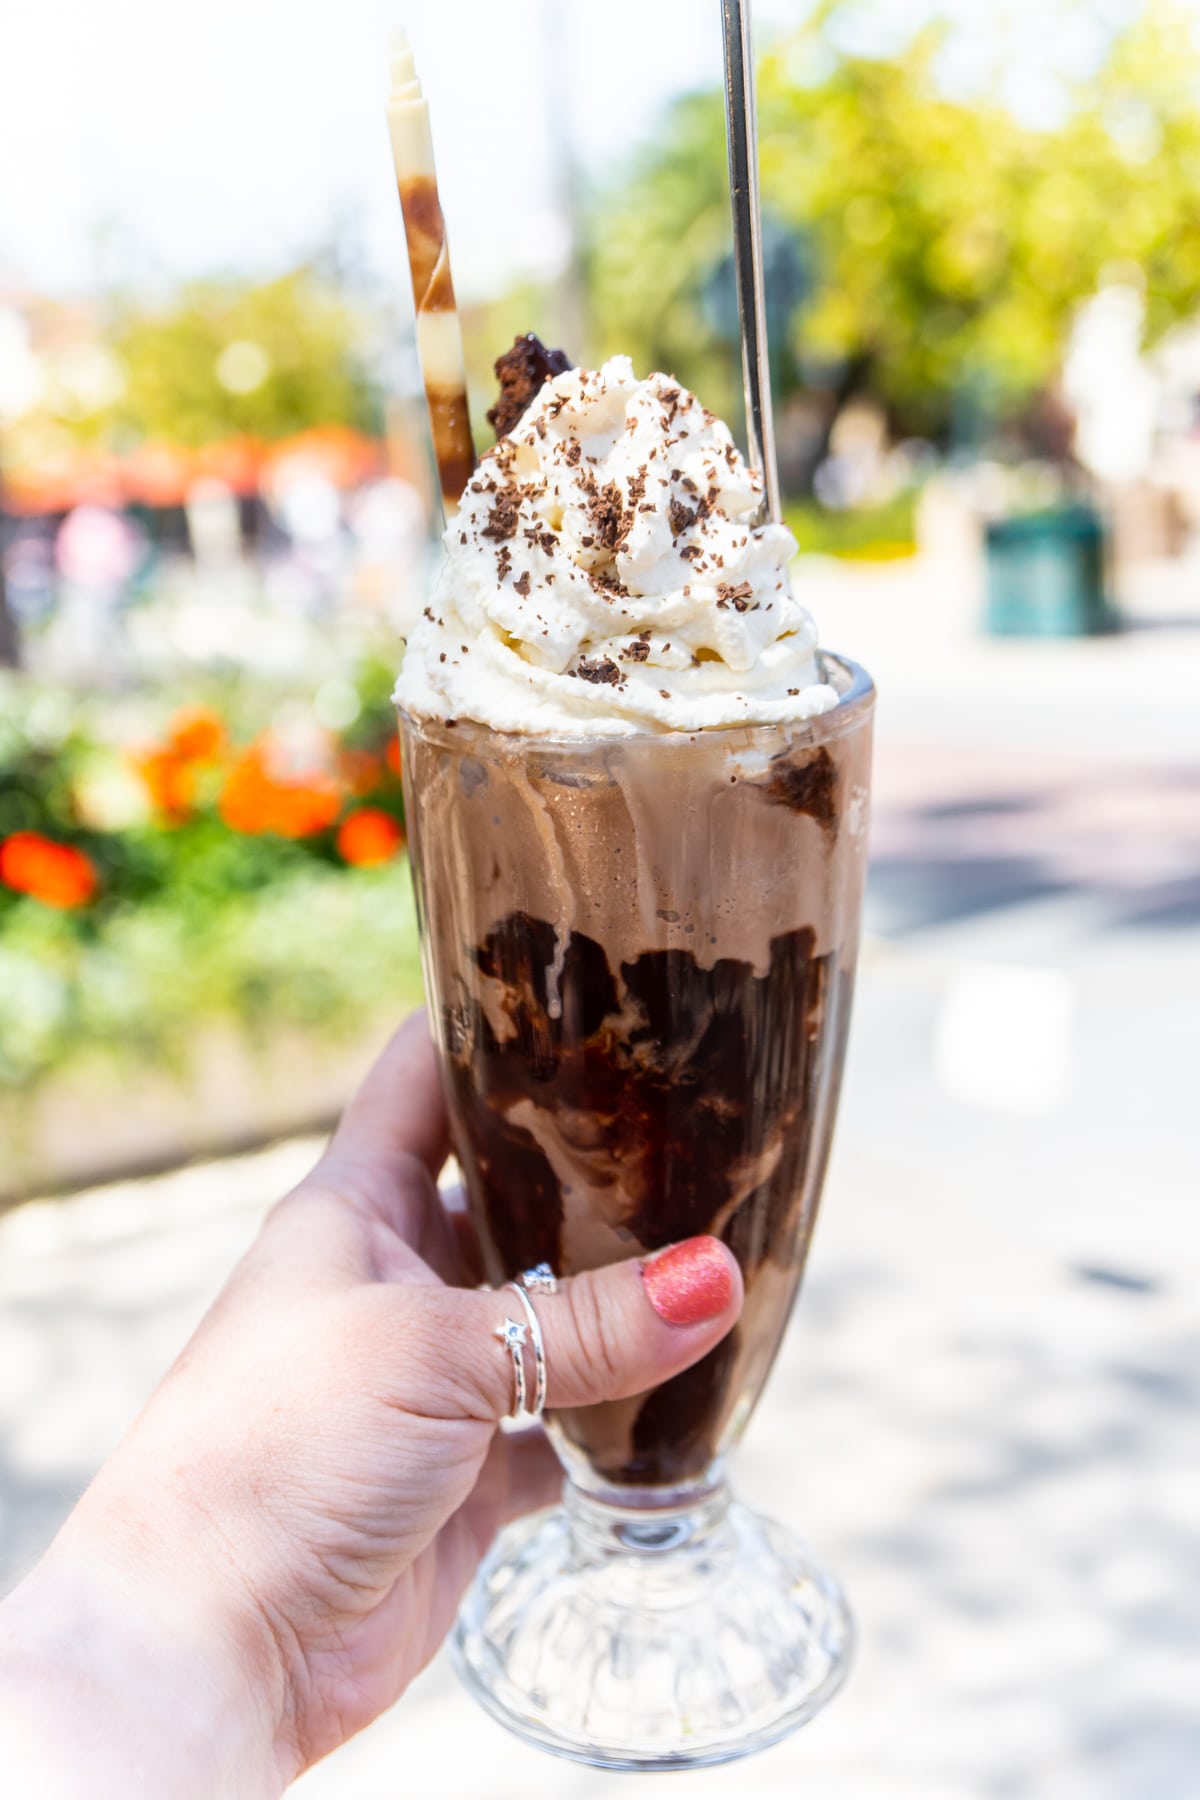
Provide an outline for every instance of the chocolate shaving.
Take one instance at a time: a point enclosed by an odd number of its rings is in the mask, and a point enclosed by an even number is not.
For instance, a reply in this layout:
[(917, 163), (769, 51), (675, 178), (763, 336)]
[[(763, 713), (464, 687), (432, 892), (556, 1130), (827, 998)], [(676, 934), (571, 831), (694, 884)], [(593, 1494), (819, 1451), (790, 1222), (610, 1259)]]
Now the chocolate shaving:
[(516, 337), (511, 349), (496, 360), (494, 367), (500, 386), (500, 393), (495, 406), (488, 411), (487, 417), (498, 438), (503, 438), (514, 429), (545, 382), (573, 367), (571, 361), (561, 349), (549, 350), (533, 333)]
[(531, 587), (531, 577), (527, 569), (513, 584), (515, 592), (525, 598), (529, 595)]
[(577, 666), (575, 673), (581, 678), (592, 683), (601, 684), (619, 684), (622, 679), (621, 671), (616, 663), (609, 657), (597, 659), (581, 659)]
[(625, 507), (620, 487), (615, 481), (610, 481), (588, 500), (588, 513), (598, 539), (603, 547), (614, 552), (622, 547), (627, 539), (633, 523), (633, 514)]
[(723, 608), (732, 604), (739, 613), (743, 613), (749, 609), (753, 596), (753, 587), (747, 579), (735, 584), (720, 581), (717, 585), (717, 606)]
[(519, 525), (520, 491), (514, 484), (499, 491), (491, 508), (487, 525), (483, 527), (481, 536), (498, 542), (515, 537)]
[(671, 499), (668, 509), (668, 516), (671, 530), (674, 537), (680, 536), (696, 522), (697, 512), (677, 499)]
[(589, 572), (588, 577), (589, 584), (596, 593), (606, 600), (624, 599), (629, 597), (628, 591), (612, 570), (597, 570)]

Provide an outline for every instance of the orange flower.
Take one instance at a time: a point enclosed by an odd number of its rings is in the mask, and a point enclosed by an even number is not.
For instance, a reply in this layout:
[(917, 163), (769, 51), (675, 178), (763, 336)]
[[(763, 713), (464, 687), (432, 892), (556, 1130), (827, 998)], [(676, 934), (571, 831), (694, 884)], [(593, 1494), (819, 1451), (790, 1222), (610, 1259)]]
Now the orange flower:
[(337, 784), (323, 774), (282, 777), (269, 768), (262, 745), (251, 746), (233, 765), (227, 777), (220, 799), (220, 814), (231, 829), (246, 834), (274, 833), (289, 838), (304, 838), (331, 827), (340, 811), (341, 797)]
[(392, 816), (378, 809), (364, 808), (349, 815), (340, 826), (337, 837), (337, 850), (345, 862), (360, 867), (381, 865), (394, 857), (404, 842), (403, 830)]
[(399, 737), (394, 735), (388, 738), (385, 754), (385, 759), (388, 767), (395, 776), (401, 776), (401, 751)]
[(65, 910), (79, 907), (91, 900), (99, 885), (97, 872), (91, 860), (78, 849), (57, 843), (33, 832), (17, 832), (0, 843), (0, 881), (15, 891), (25, 893), (49, 906)]
[(225, 728), (222, 718), (213, 710), (197, 706), (182, 709), (173, 716), (168, 729), (168, 742), (177, 756), (186, 761), (211, 762), (219, 756), (225, 744)]
[(195, 780), (193, 770), (185, 760), (171, 748), (142, 753), (133, 758), (134, 764), (157, 809), (173, 822), (180, 822), (191, 812), (195, 796)]
[(195, 707), (179, 710), (170, 721), (165, 745), (133, 755), (132, 760), (145, 785), (156, 808), (169, 822), (177, 824), (189, 817), (195, 808), (197, 796), (197, 770), (218, 760), (225, 746), (224, 725), (219, 715), (209, 709)]

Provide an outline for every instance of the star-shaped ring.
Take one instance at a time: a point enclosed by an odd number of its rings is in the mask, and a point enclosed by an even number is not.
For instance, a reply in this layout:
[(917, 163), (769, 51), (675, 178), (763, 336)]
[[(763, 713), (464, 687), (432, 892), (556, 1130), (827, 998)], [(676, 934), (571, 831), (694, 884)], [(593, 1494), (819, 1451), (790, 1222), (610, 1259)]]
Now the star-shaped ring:
[(524, 1323), (507, 1316), (502, 1325), (496, 1326), (495, 1335), (509, 1352), (513, 1367), (515, 1387), (514, 1404), (510, 1416), (515, 1418), (524, 1412), (526, 1403), (526, 1382), (523, 1351), (528, 1341), (528, 1326)]

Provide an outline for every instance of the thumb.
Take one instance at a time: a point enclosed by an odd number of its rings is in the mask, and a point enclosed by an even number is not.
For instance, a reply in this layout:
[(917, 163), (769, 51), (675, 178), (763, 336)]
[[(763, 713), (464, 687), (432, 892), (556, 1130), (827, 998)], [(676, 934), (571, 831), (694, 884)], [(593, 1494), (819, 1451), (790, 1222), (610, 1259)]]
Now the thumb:
[[(740, 1316), (743, 1294), (740, 1270), (731, 1251), (715, 1237), (691, 1238), (648, 1259), (637, 1259), (580, 1274), (559, 1283), (555, 1293), (529, 1295), (541, 1326), (547, 1370), (547, 1409), (584, 1406), (639, 1394), (681, 1372), (716, 1346)], [(507, 1318), (522, 1323), (526, 1313), (511, 1291), (419, 1290), (421, 1301), (440, 1315), (422, 1335), (435, 1355), (420, 1374), (424, 1410), (429, 1411), (434, 1391), (441, 1390), (446, 1417), (474, 1416), (496, 1421), (513, 1410), (515, 1379), (510, 1353), (496, 1334)], [(528, 1395), (534, 1395), (534, 1352), (531, 1344), (524, 1351)], [(409, 1368), (415, 1374), (422, 1357), (410, 1357)]]

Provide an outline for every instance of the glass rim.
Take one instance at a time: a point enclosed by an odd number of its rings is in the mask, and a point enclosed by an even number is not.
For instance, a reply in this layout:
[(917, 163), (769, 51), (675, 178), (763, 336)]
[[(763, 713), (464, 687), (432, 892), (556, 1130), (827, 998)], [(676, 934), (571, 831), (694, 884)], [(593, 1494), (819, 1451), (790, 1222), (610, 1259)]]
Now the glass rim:
[(876, 695), (873, 679), (861, 665), (835, 651), (820, 648), (816, 653), (820, 672), (824, 678), (833, 664), (846, 684), (835, 707), (810, 717), (699, 728), (695, 731), (651, 731), (561, 734), (507, 731), (467, 717), (450, 720), (415, 714), (398, 703), (396, 709), (401, 721), (421, 738), (452, 748), (482, 740), (507, 747), (513, 755), (533, 752), (572, 755), (616, 749), (639, 751), (650, 744), (677, 749), (694, 742), (711, 746), (723, 741), (732, 747), (786, 734), (790, 743), (806, 737), (817, 743), (836, 741), (857, 728), (873, 711)]

